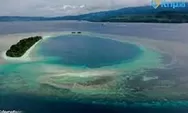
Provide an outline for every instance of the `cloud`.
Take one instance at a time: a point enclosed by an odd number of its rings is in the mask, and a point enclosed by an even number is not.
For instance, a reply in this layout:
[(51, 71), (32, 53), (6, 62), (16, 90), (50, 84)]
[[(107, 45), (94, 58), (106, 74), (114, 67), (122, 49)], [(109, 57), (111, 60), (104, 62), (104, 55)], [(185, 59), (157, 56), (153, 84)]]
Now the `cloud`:
[(80, 8), (85, 8), (85, 5), (80, 5)]
[(1, 0), (0, 9), (0, 16), (8, 16), (12, 15), (25, 16), (59, 16), (70, 15), (81, 14), (85, 13), (98, 11), (105, 10), (116, 9), (124, 7), (137, 6), (146, 5), (150, 3), (150, 0)]

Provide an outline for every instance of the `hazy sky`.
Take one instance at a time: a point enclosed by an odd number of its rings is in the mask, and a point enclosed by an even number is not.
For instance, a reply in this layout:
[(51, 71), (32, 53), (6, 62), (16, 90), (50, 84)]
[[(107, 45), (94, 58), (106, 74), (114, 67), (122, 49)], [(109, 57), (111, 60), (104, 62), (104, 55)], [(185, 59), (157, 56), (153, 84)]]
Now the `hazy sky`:
[[(151, 0), (0, 0), (0, 16), (55, 16), (74, 15), (81, 14), (85, 13), (98, 11), (105, 10), (116, 9), (125, 7), (138, 6), (149, 5), (151, 2)], [(169, 1), (182, 1), (184, 0), (166, 0)], [(185, 0), (183, 1), (188, 1), (188, 0)]]
[(4, 16), (4, 15), (8, 16), (12, 15), (17, 16), (15, 15), (22, 16), (55, 16), (68, 15), (85, 13), (97, 11), (102, 10), (116, 9), (119, 8), (131, 6), (136, 6), (148, 4), (150, 3), (150, 0), (0, 0), (0, 16)]

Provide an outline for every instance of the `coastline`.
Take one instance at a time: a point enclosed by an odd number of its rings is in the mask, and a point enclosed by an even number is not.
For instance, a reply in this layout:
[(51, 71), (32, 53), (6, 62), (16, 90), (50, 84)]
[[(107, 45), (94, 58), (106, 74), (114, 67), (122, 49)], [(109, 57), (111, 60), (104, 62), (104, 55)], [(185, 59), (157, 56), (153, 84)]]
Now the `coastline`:
[[(25, 62), (26, 61), (31, 61), (30, 54), (38, 43), (41, 41), (47, 40), (48, 38), (52, 38), (59, 35), (64, 35), (71, 34), (71, 32), (67, 32), (69, 31), (65, 32), (39, 32), (23, 33), (16, 33), (12, 34), (0, 35), (0, 43), (1, 47), (0, 48), (0, 64), (3, 64), (7, 62), (8, 61), (20, 62), (21, 61)], [(26, 51), (22, 57), (18, 57), (12, 58), (14, 57), (9, 57), (6, 55), (6, 51), (9, 49), (11, 45), (15, 44), (20, 40), (26, 38), (24, 37), (28, 37), (32, 36), (41, 36), (44, 38), (36, 43)]]
[(30, 61), (31, 60), (30, 55), (30, 54), (33, 50), (38, 44), (39, 43), (43, 40), (45, 40), (51, 37), (52, 36), (42, 36), (43, 38), (44, 39), (40, 40), (37, 42), (32, 46), (20, 57), (10, 57), (6, 55), (6, 51), (2, 52), (2, 58), (8, 61)]

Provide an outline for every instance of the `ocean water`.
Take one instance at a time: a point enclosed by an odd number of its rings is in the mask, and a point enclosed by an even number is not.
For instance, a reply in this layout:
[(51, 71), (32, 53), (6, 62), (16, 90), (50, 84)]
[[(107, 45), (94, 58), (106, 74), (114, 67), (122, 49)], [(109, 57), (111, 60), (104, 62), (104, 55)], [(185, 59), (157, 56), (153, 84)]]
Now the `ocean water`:
[(88, 101), (86, 101), (78, 102), (77, 100), (65, 99), (60, 99), (53, 97), (35, 96), (31, 95), (19, 94), (7, 94), (5, 95), (1, 95), (1, 98), (0, 109), (7, 111), (15, 110), (17, 111), (21, 111), (25, 113), (160, 113), (176, 113), (180, 112), (183, 113), (187, 113), (188, 109), (187, 106), (182, 106), (181, 102), (178, 103), (174, 102), (172, 107), (171, 103), (170, 103), (166, 105), (166, 103), (155, 103), (151, 101), (149, 102), (142, 103), (136, 102), (138, 103), (128, 102), (123, 106), (119, 105), (111, 104), (106, 104), (92, 103)]
[(47, 21), (43, 22), (39, 21), (40, 22), (35, 21), (37, 22), (1, 22), (0, 25), (0, 34), (7, 34), (20, 33), (39, 32), (43, 32), (64, 31), (86, 31), (98, 33), (109, 34), (114, 34), (124, 36), (133, 36), (141, 38), (146, 38), (158, 40), (167, 40), (182, 41), (187, 41), (187, 37), (188, 35), (187, 30), (188, 24), (168, 24), (162, 23), (164, 24), (146, 23), (105, 23), (104, 27), (101, 23), (84, 22), (72, 21)]
[(120, 63), (133, 60), (141, 54), (142, 52), (139, 47), (135, 45), (127, 43), (123, 43), (116, 41), (113, 40), (94, 37), (81, 35), (67, 35), (63, 36), (59, 36), (54, 38), (49, 39), (41, 43), (39, 53), (44, 56), (47, 57), (54, 57), (58, 59), (52, 63), (73, 66), (80, 66), (90, 68), (99, 68), (104, 66), (108, 66), (116, 64), (120, 64)]
[[(42, 72), (38, 73), (38, 67), (41, 62), (35, 62), (35, 65), (23, 64), (8, 65), (0, 69), (0, 73), (5, 76), (0, 76), (1, 80), (0, 85), (1, 90), (0, 91), (0, 110), (10, 111), (13, 110), (22, 111), (25, 113), (188, 113), (188, 106), (186, 99), (182, 101), (177, 101), (176, 99), (172, 100), (168, 100), (161, 101), (151, 100), (147, 101), (146, 97), (141, 94), (140, 93), (140, 97), (144, 100), (140, 101), (135, 101), (138, 98), (134, 95), (127, 95), (131, 98), (135, 98), (134, 101), (128, 101), (120, 98), (120, 99), (113, 95), (114, 99), (100, 98), (79, 98), (80, 94), (70, 96), (61, 98), (55, 95), (62, 92), (52, 86), (54, 90), (50, 90), (51, 88), (44, 88), (49, 86), (41, 86), (38, 84), (35, 86), (37, 79), (38, 74), (42, 74)], [(52, 31), (72, 31), (76, 30), (94, 32), (99, 33), (112, 34), (124, 36), (135, 36), (139, 38), (149, 38), (159, 40), (167, 40), (185, 42), (187, 41), (187, 37), (188, 35), (186, 31), (188, 27), (187, 24), (176, 25), (170, 24), (127, 24), (107, 23), (103, 28), (100, 23), (74, 22), (65, 22), (57, 21), (55, 22), (15, 22), (5, 23), (7, 22), (0, 23), (0, 34), (5, 34), (18, 33)], [(121, 45), (121, 43), (112, 41), (109, 42), (105, 40), (103, 45), (103, 39), (97, 38), (93, 39), (92, 42), (86, 37), (77, 37), (83, 39), (81, 41), (73, 36), (68, 36), (69, 38), (62, 36), (63, 38), (57, 38), (51, 39), (41, 44), (41, 48), (40, 52), (41, 54), (49, 57), (58, 56), (57, 61), (52, 63), (57, 63), (62, 64), (66, 63), (68, 65), (76, 65), (80, 66), (84, 64), (88, 64), (86, 66), (90, 68), (94, 68), (121, 62), (121, 61), (125, 61), (130, 58), (131, 59), (138, 55), (138, 48), (134, 45), (125, 44)], [(144, 60), (140, 59), (138, 63), (132, 63), (135, 65), (127, 65), (127, 68), (132, 67), (136, 65), (141, 65), (147, 61), (151, 58), (155, 58), (158, 54), (148, 51), (144, 55)], [(157, 71), (156, 74), (165, 75), (169, 73), (169, 78), (173, 79), (172, 72), (174, 75), (175, 70), (170, 70), (170, 72)], [(104, 48), (100, 49), (100, 45), (104, 46), (109, 47), (110, 43), (116, 47), (113, 47), (114, 51), (108, 51), (109, 48)], [(50, 95), (49, 96), (39, 93), (35, 94), (36, 90), (39, 92), (49, 92), (52, 94), (54, 93), (54, 96)], [(123, 51), (131, 51), (132, 54), (122, 53), (122, 51), (118, 51), (120, 47)], [(99, 60), (93, 62), (93, 60), (89, 60), (87, 59), (92, 58), (97, 56)], [(70, 53), (79, 54), (80, 58), (72, 56)], [(124, 86), (122, 82), (119, 87), (125, 92), (129, 90), (123, 90)], [(59, 46), (67, 48), (66, 49), (57, 49)], [(92, 46), (93, 42), (97, 43), (98, 46)], [(77, 49), (72, 49), (72, 47), (78, 47), (82, 47)], [(133, 48), (126, 50), (127, 45), (128, 46)], [(109, 53), (111, 58), (104, 61), (105, 58), (109, 58)], [(147, 87), (151, 87), (153, 83), (150, 83)], [(3, 81), (8, 85), (5, 88)], [(13, 90), (9, 90), (8, 87), (13, 87)], [(106, 57), (103, 51), (107, 53), (108, 57)], [(180, 71), (181, 73), (186, 75), (186, 72)], [(82, 43), (87, 43), (87, 45), (82, 46)], [(66, 50), (71, 47), (71, 52)], [(98, 54), (101, 56), (90, 55), (92, 54)], [(23, 84), (21, 88), (19, 83), (25, 83)], [(69, 43), (74, 41), (80, 43)], [(66, 56), (60, 53), (65, 53), (67, 52)], [(93, 53), (88, 53), (88, 49)], [(148, 63), (154, 65), (152, 61)], [(71, 62), (73, 58), (75, 62)], [(21, 93), (23, 87), (24, 91)], [(18, 75), (22, 72), (21, 76)], [(156, 65), (158, 62), (156, 59)], [(6, 75), (10, 76), (6, 78)], [(123, 59), (126, 57), (128, 59)], [(136, 80), (135, 84), (138, 82)], [(95, 37), (91, 36), (90, 38)], [(84, 58), (81, 57), (84, 55)], [(82, 59), (82, 62), (79, 61)], [(179, 73), (179, 70), (176, 72)], [(86, 46), (88, 47), (86, 50)], [(71, 60), (70, 62), (69, 57)]]

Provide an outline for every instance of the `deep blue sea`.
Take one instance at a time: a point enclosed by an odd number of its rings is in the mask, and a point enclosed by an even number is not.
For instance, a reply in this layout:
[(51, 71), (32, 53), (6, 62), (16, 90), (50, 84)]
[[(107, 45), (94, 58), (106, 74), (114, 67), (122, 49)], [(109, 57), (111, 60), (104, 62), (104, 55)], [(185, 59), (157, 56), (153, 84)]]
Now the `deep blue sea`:
[(145, 106), (133, 105), (136, 103), (131, 102), (127, 102), (127, 103), (126, 107), (113, 105), (96, 104), (87, 102), (80, 102), (69, 99), (59, 99), (51, 97), (46, 97), (36, 96), (21, 94), (10, 94), (8, 95), (1, 95), (0, 102), (0, 109), (2, 110), (11, 111), (15, 110), (17, 111), (21, 111), (24, 113), (187, 113), (188, 109), (185, 105), (185, 107), (179, 107), (178, 104), (175, 106), (166, 107), (164, 106), (157, 106), (153, 107), (149, 106)]
[(106, 39), (98, 37), (98, 38), (94, 36), (74, 35), (66, 35), (64, 36), (60, 36), (53, 38), (47, 40), (42, 43), (39, 52), (40, 54), (45, 56), (46, 57), (54, 57), (58, 58), (52, 63), (59, 64), (73, 66), (79, 66), (91, 68), (99, 68), (103, 66), (110, 66), (116, 64), (120, 64), (120, 63), (133, 60), (141, 54), (141, 50), (135, 45), (128, 43), (124, 43), (117, 41), (112, 40), (110, 39)]
[(108, 34), (113, 34), (125, 36), (135, 36), (141, 38), (148, 38), (158, 40), (170, 40), (183, 41), (187, 41), (188, 32), (187, 31), (188, 24), (168, 24), (162, 23), (164, 24), (146, 23), (105, 23), (103, 26), (103, 23), (96, 23), (80, 21), (79, 22), (75, 21), (47, 21), (43, 22), (39, 21), (40, 22), (1, 22), (0, 25), (0, 34), (20, 33), (35, 32), (41, 32), (41, 31), (45, 32), (50, 31), (48, 32), (57, 31), (86, 31), (99, 33)]

